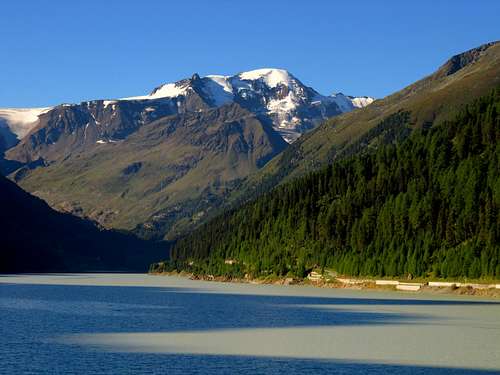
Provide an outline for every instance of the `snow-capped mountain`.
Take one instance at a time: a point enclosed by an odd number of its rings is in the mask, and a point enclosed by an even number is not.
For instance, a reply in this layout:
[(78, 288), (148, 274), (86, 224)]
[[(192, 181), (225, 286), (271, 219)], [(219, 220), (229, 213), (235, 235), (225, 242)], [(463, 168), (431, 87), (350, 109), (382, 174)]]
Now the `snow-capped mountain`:
[(209, 106), (220, 106), (234, 101), (252, 112), (267, 116), (271, 119), (273, 126), (287, 142), (291, 143), (308, 130), (313, 128), (326, 118), (370, 104), (374, 98), (364, 97), (359, 98), (340, 94), (335, 94), (331, 96), (323, 96), (311, 88), (304, 85), (288, 71), (280, 69), (258, 69), (237, 74), (232, 76), (210, 75), (201, 78), (196, 73), (192, 78), (159, 86), (148, 95), (124, 98), (120, 100), (153, 100), (163, 98), (185, 98), (196, 92)]
[[(226, 105), (235, 104), (258, 116), (262, 122), (272, 128), (288, 143), (295, 141), (300, 135), (314, 128), (325, 119), (369, 104), (374, 99), (367, 97), (358, 98), (339, 94), (325, 96), (303, 84), (288, 71), (280, 69), (258, 69), (237, 74), (232, 76), (210, 75), (202, 77), (195, 73), (191, 78), (164, 84), (154, 89), (150, 94), (117, 99), (85, 101), (78, 104), (64, 104), (49, 108), (25, 109), (8, 109), (0, 110), (0, 151), (10, 148), (21, 140), (21, 144), (12, 151), (11, 157), (22, 162), (27, 162), (39, 159), (52, 160), (79, 150), (121, 140), (141, 127), (166, 116), (180, 115), (193, 112), (199, 113)], [(29, 142), (23, 142), (23, 138), (30, 133)]]

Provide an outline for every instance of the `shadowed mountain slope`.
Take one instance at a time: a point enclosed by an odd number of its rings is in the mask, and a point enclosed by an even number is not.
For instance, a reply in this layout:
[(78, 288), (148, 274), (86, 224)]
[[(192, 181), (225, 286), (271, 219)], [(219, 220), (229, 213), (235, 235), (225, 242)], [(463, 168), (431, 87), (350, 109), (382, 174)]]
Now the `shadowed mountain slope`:
[(168, 243), (155, 243), (141, 240), (130, 234), (113, 231), (101, 230), (93, 223), (71, 215), (55, 211), (40, 199), (29, 194), (4, 177), (0, 176), (0, 204), (1, 210), (0, 221), (1, 235), (0, 258), (0, 272), (42, 272), (109, 271), (133, 271), (144, 272), (150, 262), (168, 250)]

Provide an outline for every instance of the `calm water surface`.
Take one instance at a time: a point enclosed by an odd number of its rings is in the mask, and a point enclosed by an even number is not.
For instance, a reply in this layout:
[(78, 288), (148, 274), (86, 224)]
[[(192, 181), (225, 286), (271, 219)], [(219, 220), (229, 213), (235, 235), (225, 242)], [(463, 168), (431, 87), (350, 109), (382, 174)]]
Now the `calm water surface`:
[(107, 274), (0, 276), (0, 373), (11, 374), (254, 374), (319, 373), (345, 374), (500, 374), (500, 302), (476, 298), (324, 289), (297, 286), (293, 287), (213, 283), (158, 276)]

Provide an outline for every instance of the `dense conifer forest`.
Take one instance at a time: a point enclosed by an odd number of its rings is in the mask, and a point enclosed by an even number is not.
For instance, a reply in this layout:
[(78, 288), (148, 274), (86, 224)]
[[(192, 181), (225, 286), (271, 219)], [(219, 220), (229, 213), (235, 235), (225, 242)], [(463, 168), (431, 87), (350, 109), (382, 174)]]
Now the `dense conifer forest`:
[(346, 275), (495, 278), (500, 278), (500, 88), (462, 109), (453, 120), (408, 132), (408, 112), (400, 112), (393, 115), (379, 129), (398, 129), (385, 144), (362, 153), (352, 147), (352, 154), (319, 171), (281, 186), (240, 208), (221, 215), (179, 241), (172, 251), (170, 261), (152, 266), (153, 270), (170, 269), (183, 269), (198, 273), (240, 277), (247, 273), (254, 277), (272, 274), (302, 277), (312, 268), (329, 268)]

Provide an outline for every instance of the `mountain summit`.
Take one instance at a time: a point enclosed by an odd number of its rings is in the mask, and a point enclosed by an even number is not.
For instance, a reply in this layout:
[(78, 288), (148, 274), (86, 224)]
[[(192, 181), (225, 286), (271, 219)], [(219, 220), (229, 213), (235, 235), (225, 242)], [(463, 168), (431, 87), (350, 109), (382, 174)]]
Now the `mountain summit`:
[(267, 116), (271, 119), (274, 129), (289, 143), (295, 141), (301, 134), (315, 127), (325, 119), (370, 104), (375, 99), (368, 97), (359, 97), (346, 96), (340, 93), (329, 96), (323, 96), (313, 89), (306, 86), (288, 71), (281, 69), (265, 68), (240, 73), (232, 76), (212, 75), (201, 77), (196, 73), (190, 79), (186, 79), (173, 83), (164, 84), (156, 88), (148, 95), (125, 98), (120, 100), (151, 100), (164, 98), (186, 100), (191, 96), (195, 95), (199, 97), (210, 106), (219, 106), (230, 103), (237, 103), (251, 112)]

